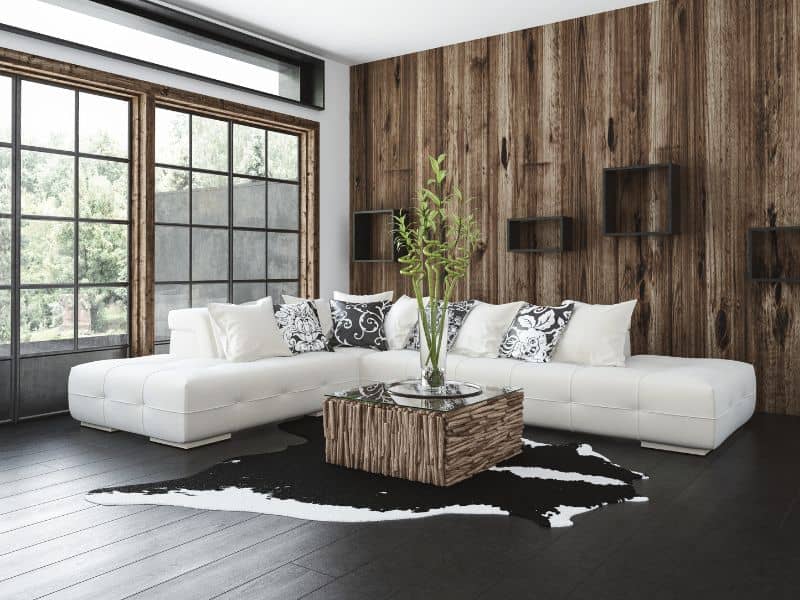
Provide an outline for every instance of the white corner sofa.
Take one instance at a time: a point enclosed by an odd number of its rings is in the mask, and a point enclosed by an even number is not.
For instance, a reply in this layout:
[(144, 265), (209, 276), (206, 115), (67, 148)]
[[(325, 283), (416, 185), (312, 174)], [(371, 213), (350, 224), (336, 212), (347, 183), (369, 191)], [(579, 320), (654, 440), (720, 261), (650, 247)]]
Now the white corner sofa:
[[(186, 449), (229, 438), (232, 432), (267, 423), (280, 421), (320, 411), (324, 394), (366, 381), (387, 381), (418, 376), (418, 353), (410, 350), (377, 351), (359, 348), (339, 348), (334, 352), (318, 352), (239, 363), (224, 360), (216, 343), (206, 308), (175, 310), (168, 315), (171, 332), (170, 354), (92, 362), (72, 368), (69, 379), (69, 405), (72, 416), (84, 425), (108, 431), (121, 430), (148, 436), (153, 441)], [(629, 356), (626, 367), (600, 367), (554, 362), (538, 364), (503, 358), (472, 358), (450, 353), (447, 360), (448, 377), (494, 386), (518, 386), (524, 389), (524, 423), (532, 425), (640, 440), (645, 447), (703, 455), (714, 449), (753, 415), (757, 385), (752, 365), (731, 360), (678, 358), (646, 355)]]

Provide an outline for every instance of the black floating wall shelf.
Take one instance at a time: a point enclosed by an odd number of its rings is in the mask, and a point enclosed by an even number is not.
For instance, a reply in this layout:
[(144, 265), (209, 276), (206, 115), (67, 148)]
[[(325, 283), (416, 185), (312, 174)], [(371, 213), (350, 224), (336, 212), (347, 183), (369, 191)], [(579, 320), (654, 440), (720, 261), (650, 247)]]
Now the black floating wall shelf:
[(572, 249), (573, 233), (573, 225), (572, 218), (564, 216), (550, 216), (546, 217), (529, 217), (507, 219), (507, 248), (509, 252), (538, 253), (558, 253)]
[(751, 280), (762, 282), (781, 282), (800, 283), (800, 226), (749, 228), (747, 234), (747, 251), (748, 275)]
[(403, 213), (403, 209), (378, 209), (380, 210), (357, 211), (353, 212), (352, 235), (352, 256), (354, 262), (361, 262), (384, 263), (395, 262), (401, 255), (396, 243), (397, 239), (395, 232), (395, 218)]
[(671, 163), (663, 163), (603, 169), (603, 234), (611, 236), (647, 236), (670, 235), (678, 232), (679, 186), (679, 166)]

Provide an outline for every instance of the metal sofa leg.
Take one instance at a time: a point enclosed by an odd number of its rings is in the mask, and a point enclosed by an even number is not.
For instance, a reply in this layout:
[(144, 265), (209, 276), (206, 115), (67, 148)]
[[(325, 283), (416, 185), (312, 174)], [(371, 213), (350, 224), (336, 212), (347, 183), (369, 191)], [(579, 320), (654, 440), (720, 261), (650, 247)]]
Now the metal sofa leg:
[(645, 448), (659, 450), (675, 452), (700, 456), (704, 456), (708, 454), (710, 450), (673, 445), (648, 442), (641, 441), (641, 446)]
[(181, 442), (173, 442), (156, 438), (150, 437), (150, 441), (152, 442), (187, 450), (223, 441), (231, 438), (231, 433), (228, 433), (191, 442), (179, 443)]
[(85, 422), (80, 422), (80, 426), (101, 431), (111, 433), (118, 431), (117, 429)]

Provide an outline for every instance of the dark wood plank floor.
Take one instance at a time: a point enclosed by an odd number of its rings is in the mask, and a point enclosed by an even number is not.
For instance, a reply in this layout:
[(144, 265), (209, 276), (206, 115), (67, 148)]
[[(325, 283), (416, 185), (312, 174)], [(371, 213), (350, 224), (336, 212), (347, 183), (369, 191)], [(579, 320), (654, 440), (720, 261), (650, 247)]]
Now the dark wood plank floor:
[(331, 599), (472, 598), (670, 599), (675, 598), (800, 598), (800, 418), (758, 415), (720, 449), (704, 458), (644, 450), (634, 442), (529, 428), (528, 435), (543, 442), (586, 441), (618, 463), (648, 473), (650, 479), (637, 485), (650, 503), (611, 506), (577, 518), (573, 528), (549, 530), (518, 518), (457, 516), (372, 524), (318, 523), (275, 516), (147, 506), (105, 507), (90, 504), (82, 497), (89, 489), (126, 482), (141, 482), (187, 475), (226, 457), (275, 449), (277, 436), (268, 428), (245, 431), (227, 442), (187, 452), (153, 444), (138, 436), (81, 429), (67, 416), (0, 428), (0, 598), (219, 598)]

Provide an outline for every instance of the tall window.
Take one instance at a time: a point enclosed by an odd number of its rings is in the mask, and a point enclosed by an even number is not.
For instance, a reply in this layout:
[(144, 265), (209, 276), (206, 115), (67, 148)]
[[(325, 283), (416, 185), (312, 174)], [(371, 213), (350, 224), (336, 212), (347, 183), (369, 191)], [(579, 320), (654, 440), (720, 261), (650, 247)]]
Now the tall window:
[(300, 214), (299, 141), (297, 135), (160, 107), (156, 109), (155, 286), (156, 339), (158, 351), (165, 351), (169, 335), (167, 316), (171, 309), (206, 305), (210, 302), (243, 302), (269, 295), (277, 298), (283, 293), (298, 294), (300, 272)]
[[(46, 412), (51, 398), (63, 410), (63, 388), (58, 395), (42, 389), (42, 379), (81, 361), (126, 354), (128, 341), (130, 101), (30, 79), (0, 75), (0, 360), (8, 359), (8, 377), (0, 365), (0, 378), (11, 385), (10, 393), (19, 397), (20, 417)], [(117, 349), (116, 353), (68, 358), (62, 357), (100, 349)]]

